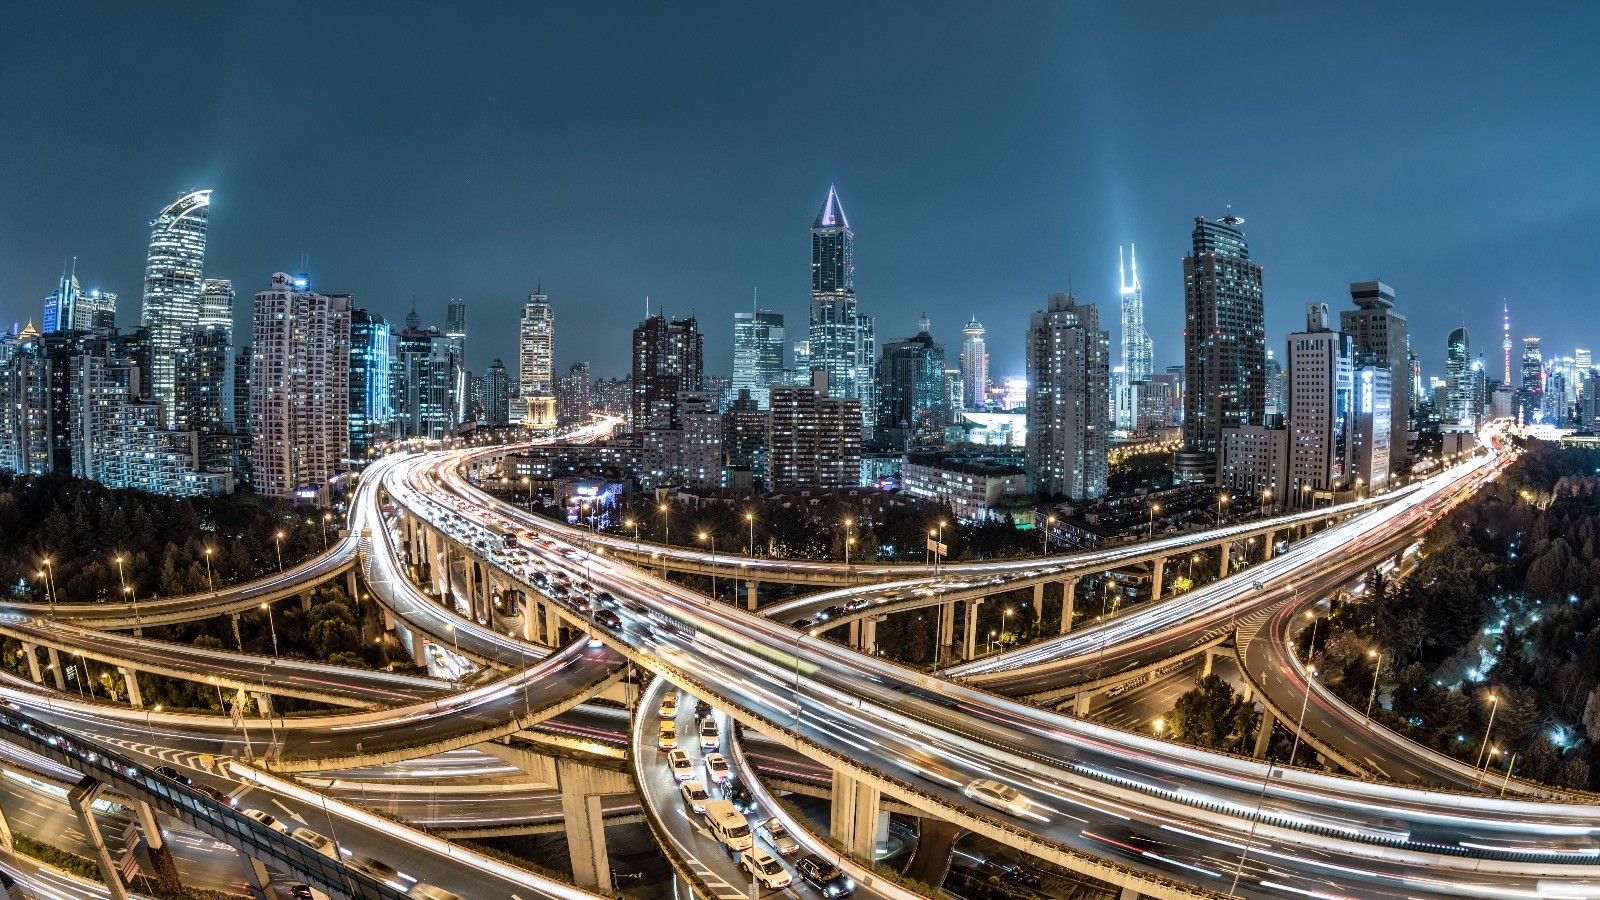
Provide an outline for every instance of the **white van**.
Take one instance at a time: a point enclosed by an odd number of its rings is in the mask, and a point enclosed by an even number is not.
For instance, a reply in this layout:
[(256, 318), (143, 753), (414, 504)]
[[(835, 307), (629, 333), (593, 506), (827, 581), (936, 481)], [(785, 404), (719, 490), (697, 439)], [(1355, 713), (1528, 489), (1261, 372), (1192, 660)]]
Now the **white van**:
[(708, 827), (712, 833), (728, 850), (737, 852), (747, 850), (753, 847), (753, 835), (745, 817), (737, 812), (730, 801), (725, 799), (717, 799), (706, 804), (705, 819)]

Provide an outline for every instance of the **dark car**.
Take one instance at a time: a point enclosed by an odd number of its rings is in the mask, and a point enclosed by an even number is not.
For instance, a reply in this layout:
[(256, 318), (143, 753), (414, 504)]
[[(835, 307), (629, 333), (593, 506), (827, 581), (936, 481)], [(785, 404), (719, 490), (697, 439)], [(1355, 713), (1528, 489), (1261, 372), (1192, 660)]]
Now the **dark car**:
[(600, 609), (595, 612), (593, 617), (595, 622), (613, 629), (618, 629), (622, 627), (622, 623), (620, 617), (615, 613), (605, 609)]
[(156, 774), (171, 780), (187, 786), (192, 784), (191, 779), (179, 772), (174, 768), (168, 765), (162, 765), (155, 769)]
[(607, 591), (601, 590), (595, 596), (595, 600), (601, 604), (609, 607), (617, 605), (617, 601), (615, 597)]
[(235, 806), (237, 801), (223, 792), (209, 785), (197, 785), (196, 789), (219, 803), (228, 806)]
[(795, 620), (791, 623), (793, 627), (803, 629), (809, 627), (814, 624), (812, 618), (802, 618)]
[(697, 720), (704, 719), (712, 714), (712, 707), (706, 701), (697, 699), (695, 709), (695, 716)]
[(833, 898), (847, 896), (853, 892), (856, 885), (839, 867), (811, 853), (801, 858), (796, 863), (796, 870), (803, 880), (819, 891), (824, 897)]
[(830, 619), (844, 614), (848, 611), (843, 606), (837, 605), (826, 607), (822, 612), (823, 619)]
[(756, 801), (751, 791), (745, 786), (737, 781), (730, 781), (724, 790), (724, 797), (731, 802), (735, 810), (742, 814), (751, 813), (756, 807)]
[(314, 896), (311, 888), (302, 882), (294, 881), (275, 881), (270, 888), (270, 896), (277, 900), (313, 900)]

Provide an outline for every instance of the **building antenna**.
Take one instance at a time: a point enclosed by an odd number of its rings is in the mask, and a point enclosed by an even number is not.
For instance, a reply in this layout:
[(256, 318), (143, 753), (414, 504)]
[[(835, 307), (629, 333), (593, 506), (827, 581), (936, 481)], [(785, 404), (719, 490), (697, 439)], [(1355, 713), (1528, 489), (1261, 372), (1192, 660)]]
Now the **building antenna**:
[(650, 317), (650, 300), (649, 295), (645, 295), (645, 318), (647, 321)]
[(753, 316), (759, 313), (758, 292), (758, 288), (753, 288), (752, 310)]

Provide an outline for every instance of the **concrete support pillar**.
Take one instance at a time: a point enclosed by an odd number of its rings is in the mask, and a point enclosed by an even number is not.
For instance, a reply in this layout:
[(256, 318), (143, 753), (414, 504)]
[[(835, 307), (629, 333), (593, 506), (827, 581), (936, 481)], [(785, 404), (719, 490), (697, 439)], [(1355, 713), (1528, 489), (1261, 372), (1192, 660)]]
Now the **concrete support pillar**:
[(610, 893), (613, 889), (602, 814), (601, 801), (605, 786), (590, 774), (596, 770), (565, 760), (558, 760), (556, 766), (561, 792), (561, 803), (574, 880), (580, 887), (592, 887), (603, 893)]
[(142, 709), (144, 705), (142, 700), (142, 696), (137, 678), (137, 671), (126, 667), (118, 667), (118, 671), (124, 676), (125, 684), (130, 706), (136, 709)]
[(346, 572), (346, 590), (348, 595), (354, 600), (359, 600), (359, 595), (357, 578), (355, 568), (353, 567)]
[(876, 631), (878, 624), (886, 618), (885, 616), (872, 616), (861, 620), (860, 637), (857, 647), (862, 652), (869, 655), (876, 655), (877, 649)]
[(240, 628), (240, 615), (238, 612), (230, 613), (230, 620), (232, 629), (235, 639), (237, 649), (243, 652), (242, 638)]
[(1130, 887), (1123, 887), (1119, 895), (1119, 900), (1140, 900), (1144, 896), (1137, 889)]
[(1062, 580), (1063, 600), (1060, 634), (1065, 635), (1071, 631), (1075, 609), (1075, 598), (1077, 586), (1081, 576), (1072, 576)]
[(1090, 711), (1091, 702), (1094, 692), (1085, 690), (1075, 695), (1073, 699), (1074, 708), (1072, 713), (1081, 718), (1088, 718)]
[(153, 808), (143, 800), (134, 802), (140, 828), (158, 883), (167, 894), (178, 894), (182, 892), (183, 886), (172, 852), (165, 842)]
[(523, 630), (522, 639), (535, 644), (538, 640), (540, 627), (536, 617), (538, 609), (537, 603), (525, 598), (519, 607), (523, 618)]
[(956, 640), (955, 633), (955, 602), (948, 602), (938, 607), (939, 623), (938, 633), (941, 657), (953, 654)]
[(1152, 562), (1152, 600), (1159, 600), (1162, 595), (1164, 584), (1164, 571), (1166, 563), (1166, 557), (1159, 557)]
[(1254, 758), (1260, 758), (1264, 756), (1270, 744), (1272, 734), (1276, 721), (1272, 711), (1263, 709), (1258, 732), (1254, 746), (1253, 753)]
[[(311, 611), (312, 603), (312, 597), (310, 593), (303, 593), (298, 596), (302, 612), (307, 614)], [(353, 593), (350, 598), (354, 599)]]
[(1231, 542), (1226, 541), (1221, 544), (1220, 551), (1219, 573), (1218, 575), (1219, 579), (1224, 578), (1228, 575), (1230, 562)]
[(746, 580), (745, 583), (747, 609), (751, 611), (757, 610), (758, 606), (758, 582), (754, 580)]
[(392, 632), (396, 630), (396, 620), (392, 613), (386, 609), (382, 609), (382, 615), (383, 627), (385, 631)]
[(425, 668), (428, 664), (428, 658), (425, 647), (426, 642), (424, 637), (420, 631), (412, 630), (410, 634), (410, 647), (414, 665)]
[(257, 700), (259, 716), (263, 718), (271, 718), (273, 715), (271, 698), (270, 694), (263, 692), (252, 692), (251, 696)]
[[(858, 781), (847, 773), (835, 768), (833, 772), (830, 817), (830, 835), (844, 846), (845, 850), (860, 859), (869, 861), (875, 859), (877, 849), (886, 838), (887, 822), (881, 806), (881, 795), (877, 788)], [(880, 838), (879, 829), (884, 828), (884, 836)]]
[(252, 890), (252, 897), (256, 900), (271, 900), (268, 890), (271, 878), (270, 873), (262, 862), (253, 856), (243, 855), (245, 863), (245, 873)]
[(36, 645), (23, 642), (22, 647), (24, 656), (26, 660), (30, 677), (36, 683), (43, 683), (42, 671), (39, 664)]
[(1263, 561), (1269, 560), (1274, 556), (1276, 543), (1274, 531), (1268, 531), (1264, 536), (1265, 544), (1263, 554)]
[(985, 598), (977, 598), (965, 601), (964, 631), (962, 649), (962, 661), (970, 661), (976, 657), (976, 645), (978, 610)]
[(49, 666), (52, 671), (57, 690), (65, 692), (67, 688), (66, 685), (64, 669), (62, 665), (58, 651), (54, 648), (47, 648), (47, 653), (49, 660)]
[(848, 623), (848, 637), (847, 642), (850, 647), (860, 647), (862, 628), (860, 619), (855, 619)]
[(1043, 581), (1034, 585), (1033, 590), (1032, 605), (1034, 626), (1036, 630), (1042, 621), (1043, 609), (1044, 591), (1045, 585)]
[(113, 859), (100, 831), (92, 806), (93, 802), (103, 789), (105, 785), (87, 776), (70, 790), (68, 799), (79, 821), (80, 828), (92, 851), (90, 855), (96, 862), (111, 900), (127, 900), (128, 895), (123, 885), (118, 867)]

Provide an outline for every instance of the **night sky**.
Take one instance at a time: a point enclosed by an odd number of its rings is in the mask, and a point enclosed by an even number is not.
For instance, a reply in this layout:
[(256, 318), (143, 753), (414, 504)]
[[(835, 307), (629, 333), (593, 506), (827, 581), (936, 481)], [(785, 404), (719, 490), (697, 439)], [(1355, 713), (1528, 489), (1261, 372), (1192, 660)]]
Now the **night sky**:
[(856, 292), (883, 340), (912, 333), (923, 310), (948, 346), (974, 313), (989, 329), (992, 373), (1017, 375), (1027, 314), (1070, 283), (1082, 302), (1098, 302), (1116, 345), (1117, 245), (1137, 243), (1158, 367), (1181, 362), (1181, 265), (1194, 215), (1239, 214), (1265, 276), (1270, 345), (1278, 351), (1312, 299), (1348, 307), (1348, 282), (1380, 277), (1395, 287), (1427, 373), (1439, 373), (1447, 330), (1464, 322), (1498, 376), (1500, 301), (1510, 302), (1514, 336), (1541, 334), (1547, 354), (1600, 344), (1593, 326), (1600, 243), (1600, 4), (1379, 3), (1331, 14), (1299, 4), (1228, 4), (1206, 16), (1196, 4), (788, 4), (545, 4), (539, 13), (514, 4), (12, 4), (0, 29), (0, 322), (36, 320), (66, 256), (77, 255), (80, 281), (120, 293), (119, 323), (136, 325), (150, 218), (184, 189), (215, 188), (206, 275), (235, 280), (240, 322), (274, 271), (309, 271), (316, 289), (355, 292), (359, 303), (399, 320), (415, 298), (425, 321), (442, 325), (447, 297), (469, 301), (469, 366), (479, 373), (495, 355), (514, 367), (516, 310), (540, 280), (556, 309), (558, 366), (590, 359), (598, 375), (622, 375), (643, 304), (702, 317), (709, 375), (731, 368), (731, 312), (749, 308), (752, 288), (805, 336), (810, 221), (834, 181), (857, 234)]

